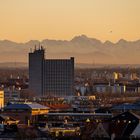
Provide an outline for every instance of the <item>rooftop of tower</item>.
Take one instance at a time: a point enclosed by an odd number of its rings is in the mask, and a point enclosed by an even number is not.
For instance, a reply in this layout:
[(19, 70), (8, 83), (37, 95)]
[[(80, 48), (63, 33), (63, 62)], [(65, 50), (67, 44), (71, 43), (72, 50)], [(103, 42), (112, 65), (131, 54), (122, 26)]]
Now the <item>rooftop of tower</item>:
[(34, 49), (33, 51), (31, 47), (30, 49), (30, 53), (42, 52), (43, 51), (44, 53), (45, 49), (42, 45), (39, 44), (39, 46), (37, 48), (35, 44)]

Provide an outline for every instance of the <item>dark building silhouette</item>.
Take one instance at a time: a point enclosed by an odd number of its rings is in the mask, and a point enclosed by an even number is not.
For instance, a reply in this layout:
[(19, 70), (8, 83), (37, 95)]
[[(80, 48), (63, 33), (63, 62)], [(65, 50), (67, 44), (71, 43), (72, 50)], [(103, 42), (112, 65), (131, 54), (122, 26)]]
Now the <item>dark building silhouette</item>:
[(29, 53), (29, 89), (37, 96), (49, 96), (47, 95), (60, 97), (65, 96), (72, 96), (74, 92), (73, 90), (74, 84), (74, 58), (72, 57), (69, 59), (45, 59), (45, 50), (43, 47), (39, 47), (39, 49), (34, 48), (36, 49), (34, 51)]

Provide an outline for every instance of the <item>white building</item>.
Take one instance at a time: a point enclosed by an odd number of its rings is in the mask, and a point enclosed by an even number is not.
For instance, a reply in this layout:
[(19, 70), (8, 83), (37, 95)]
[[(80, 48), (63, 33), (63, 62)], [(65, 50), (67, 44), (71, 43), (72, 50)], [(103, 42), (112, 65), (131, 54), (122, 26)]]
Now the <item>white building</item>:
[(112, 85), (106, 85), (103, 84), (99, 85), (94, 85), (94, 91), (98, 93), (125, 93), (126, 91), (126, 86), (124, 85), (117, 85), (119, 84)]

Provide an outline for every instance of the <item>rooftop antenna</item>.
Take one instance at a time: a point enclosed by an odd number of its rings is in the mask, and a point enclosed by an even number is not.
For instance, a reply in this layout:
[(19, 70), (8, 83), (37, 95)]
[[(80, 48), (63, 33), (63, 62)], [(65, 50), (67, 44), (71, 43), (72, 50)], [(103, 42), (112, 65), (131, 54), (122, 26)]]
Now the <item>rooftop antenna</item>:
[(42, 45), (41, 46), (41, 50), (43, 50), (44, 49)]
[(36, 50), (36, 44), (35, 46), (35, 52)]
[(40, 49), (40, 41), (39, 43), (39, 51)]
[(32, 48), (30, 48), (30, 52), (32, 53)]

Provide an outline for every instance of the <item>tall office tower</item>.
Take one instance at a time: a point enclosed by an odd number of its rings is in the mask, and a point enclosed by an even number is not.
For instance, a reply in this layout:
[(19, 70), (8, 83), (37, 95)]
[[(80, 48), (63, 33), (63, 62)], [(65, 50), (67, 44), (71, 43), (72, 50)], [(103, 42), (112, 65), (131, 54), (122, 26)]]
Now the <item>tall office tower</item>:
[(45, 59), (44, 55), (45, 51), (43, 48), (42, 48), (35, 50), (33, 52), (29, 53), (29, 89), (33, 91), (33, 94), (34, 92), (36, 96), (53, 96), (57, 97), (72, 96), (74, 93), (74, 58), (72, 57), (69, 59)]
[(43, 90), (43, 73), (44, 57), (44, 51), (45, 51), (41, 46), (39, 49), (35, 49), (37, 48), (35, 47), (34, 51), (29, 53), (29, 88), (31, 92), (37, 96), (40, 96), (42, 94)]

